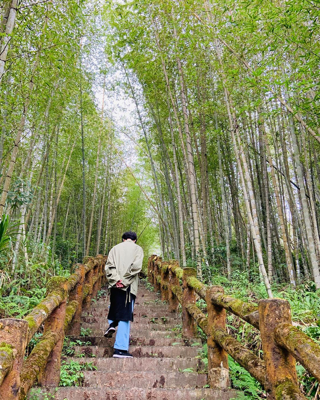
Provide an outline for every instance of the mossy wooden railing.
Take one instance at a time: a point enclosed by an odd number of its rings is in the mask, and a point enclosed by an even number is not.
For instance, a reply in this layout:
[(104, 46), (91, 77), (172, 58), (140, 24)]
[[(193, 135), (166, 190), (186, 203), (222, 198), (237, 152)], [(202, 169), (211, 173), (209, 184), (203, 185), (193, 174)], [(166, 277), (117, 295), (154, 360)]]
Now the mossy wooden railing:
[[(207, 336), (208, 358), (208, 378), (210, 386), (214, 388), (227, 388), (229, 384), (228, 354), (262, 384), (266, 391), (269, 399), (307, 399), (300, 390), (296, 370), (296, 359), (314, 377), (320, 382), (320, 346), (300, 330), (292, 325), (290, 305), (285, 299), (268, 299), (260, 300), (258, 304), (246, 303), (238, 299), (225, 295), (223, 287), (217, 286), (208, 287), (196, 278), (196, 271), (192, 268), (180, 268), (177, 261), (163, 262), (161, 258), (153, 255), (148, 260), (148, 279), (161, 294), (162, 300), (168, 301), (170, 310), (176, 312), (180, 303), (182, 307), (182, 334), (186, 337), (194, 337), (197, 324)], [(230, 312), (247, 322), (260, 331), (263, 354), (263, 361), (241, 343), (226, 332), (226, 311)], [(196, 295), (206, 301), (207, 307), (207, 316), (196, 305)]]
[[(47, 297), (41, 302), (23, 319), (0, 319), (0, 399), (6, 400), (21, 399), (25, 398), (30, 388), (37, 382), (42, 386), (58, 386), (60, 377), (61, 353), (65, 334), (80, 336), (80, 319), (82, 311), (89, 307), (91, 301), (97, 294), (105, 280), (104, 266), (107, 258), (100, 255), (94, 258), (88, 256), (82, 264), (78, 264), (73, 275), (68, 278), (60, 277), (51, 278), (47, 286)], [(43, 334), (40, 341), (36, 344), (29, 356), (25, 358), (26, 348), (35, 334), (41, 328), (43, 328)]]

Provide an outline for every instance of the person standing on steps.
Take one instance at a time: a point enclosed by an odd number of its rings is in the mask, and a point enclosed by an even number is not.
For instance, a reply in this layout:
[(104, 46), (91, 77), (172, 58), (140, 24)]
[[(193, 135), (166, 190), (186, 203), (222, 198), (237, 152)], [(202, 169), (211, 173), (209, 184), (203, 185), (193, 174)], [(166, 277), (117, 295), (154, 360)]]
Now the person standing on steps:
[(114, 358), (122, 358), (133, 357), (128, 351), (129, 347), (130, 323), (133, 320), (133, 312), (134, 302), (137, 294), (138, 286), (138, 275), (141, 270), (144, 255), (141, 247), (136, 244), (137, 236), (135, 232), (128, 231), (122, 235), (122, 242), (112, 248), (109, 253), (105, 269), (110, 291), (110, 307), (108, 315), (108, 321), (109, 325), (103, 336), (111, 338), (118, 326), (118, 328), (114, 345)]

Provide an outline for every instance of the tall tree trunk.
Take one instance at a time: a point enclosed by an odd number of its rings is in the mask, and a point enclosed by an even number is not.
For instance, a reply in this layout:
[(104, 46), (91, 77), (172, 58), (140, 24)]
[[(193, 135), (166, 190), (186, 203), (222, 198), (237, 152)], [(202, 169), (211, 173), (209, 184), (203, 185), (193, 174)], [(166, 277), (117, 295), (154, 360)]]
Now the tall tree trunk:
[[(50, 147), (46, 145), (45, 144), (44, 154), (41, 161), (41, 167), (39, 172), (37, 181), (35, 186), (37, 189), (40, 185), (40, 182), (42, 178), (43, 171), (47, 164), (47, 159), (49, 155), (49, 151)], [(27, 229), (28, 223), (31, 215), (32, 209), (32, 207), (29, 207), (28, 213), (27, 213), (25, 221), (25, 229)], [(49, 139), (49, 143), (51, 142), (57, 127), (56, 126), (53, 130), (51, 135)]]
[(200, 241), (199, 222), (198, 215), (199, 217), (197, 202), (197, 191), (196, 174), (194, 164), (192, 147), (191, 140), (191, 136), (189, 128), (186, 91), (184, 83), (181, 62), (179, 58), (177, 58), (177, 63), (179, 75), (181, 92), (181, 97), (182, 107), (184, 119), (186, 138), (187, 157), (188, 165), (188, 176), (190, 184), (191, 204), (193, 220), (194, 246), (195, 250), (195, 254), (197, 261), (197, 274), (200, 279), (202, 278), (202, 273), (200, 251)]
[(108, 181), (109, 169), (108, 161), (107, 159), (105, 173), (105, 178), (103, 188), (101, 204), (101, 209), (98, 222), (97, 235), (96, 254), (100, 254), (101, 232), (105, 205), (106, 189)]
[(300, 160), (300, 154), (297, 141), (293, 119), (291, 115), (289, 115), (289, 126), (290, 132), (293, 148), (294, 157), (296, 166), (296, 171), (300, 189), (302, 211), (304, 218), (305, 228), (306, 226), (307, 243), (311, 265), (312, 267), (314, 281), (317, 289), (320, 288), (320, 278), (319, 267), (314, 239), (312, 224), (309, 211), (305, 188), (304, 184), (304, 180), (301, 161)]
[(85, 169), (85, 150), (84, 133), (83, 110), (83, 101), (82, 78), (82, 63), (80, 58), (80, 70), (81, 74), (80, 79), (80, 107), (81, 141), (82, 163), (82, 196), (83, 200), (82, 207), (82, 231), (83, 241), (82, 245), (83, 253), (83, 257), (86, 253), (86, 192)]
[(222, 200), (222, 206), (224, 225), (224, 235), (226, 244), (227, 264), (227, 269), (228, 279), (231, 280), (231, 272), (230, 251), (229, 232), (229, 228), (228, 217), (226, 207), (227, 207), (227, 203), (224, 184), (223, 177), (222, 165), (221, 154), (220, 143), (220, 139), (218, 139), (218, 148), (219, 168), (220, 186), (221, 190)]
[(95, 172), (95, 177), (94, 188), (92, 198), (91, 211), (88, 234), (87, 243), (86, 255), (88, 256), (90, 251), (90, 247), (92, 231), (94, 214), (95, 209), (96, 197), (97, 189), (97, 185), (99, 173), (99, 160), (101, 148), (101, 135), (102, 133), (100, 131), (99, 137), (97, 153)]
[(205, 118), (201, 111), (200, 115), (201, 127), (200, 125), (201, 155), (201, 195), (202, 199), (203, 221), (203, 232), (206, 244), (208, 240), (208, 190), (209, 186), (208, 171), (207, 148), (207, 142), (205, 122)]
[(14, 27), (15, 23), (17, 8), (18, 0), (11, 0), (10, 4), (5, 13), (2, 23), (2, 29), (0, 33), (4, 32), (4, 36), (0, 43), (0, 85), (5, 69), (5, 65), (7, 58), (7, 54), (9, 49), (9, 45)]
[(46, 241), (46, 244), (49, 244), (50, 239), (54, 223), (58, 205), (59, 205), (61, 195), (63, 187), (64, 187), (64, 183), (69, 166), (71, 159), (72, 154), (76, 143), (76, 139), (75, 139), (72, 146), (64, 173), (62, 179), (62, 180), (59, 186), (59, 190), (55, 203), (55, 207), (53, 207), (51, 214), (51, 216), (48, 229)]
[(173, 230), (174, 248), (175, 249), (174, 254), (176, 259), (180, 259), (179, 242), (176, 211), (173, 197), (171, 184), (170, 182), (169, 171), (167, 163), (167, 159), (169, 159), (167, 148), (164, 141), (160, 118), (155, 113), (151, 104), (149, 102), (149, 106), (155, 122), (159, 135), (163, 158), (164, 173), (167, 187), (168, 191), (169, 201), (171, 212)]
[(32, 76), (28, 88), (28, 95), (25, 101), (24, 106), (23, 113), (19, 125), (15, 139), (14, 144), (13, 150), (11, 154), (11, 157), (5, 179), (0, 201), (0, 218), (2, 218), (3, 213), (11, 182), (17, 158), (19, 148), (22, 134), (24, 130), (28, 111), (30, 103), (30, 99), (34, 86), (33, 77), (39, 61), (39, 56), (36, 61), (32, 71)]
[[(241, 144), (240, 136), (238, 128), (238, 124), (234, 113), (226, 83), (226, 81), (218, 48), (217, 50), (217, 54), (220, 65), (225, 96), (225, 100), (227, 108), (232, 138), (241, 181), (247, 213), (251, 229), (252, 237), (255, 247), (259, 264), (259, 269), (263, 279), (269, 298), (273, 297), (270, 284), (265, 267), (263, 258), (261, 242), (261, 238), (259, 230), (259, 226), (257, 216), (256, 204), (250, 176), (243, 148)], [(244, 173), (246, 178), (244, 180)]]
[[(22, 116), (18, 128), (14, 143), (14, 147), (12, 152), (11, 157), (7, 171), (2, 193), (0, 200), (0, 218), (1, 220), (4, 211), (5, 205), (9, 190), (17, 158), (20, 143), (23, 131), (24, 131), (27, 116), (30, 104), (31, 98), (32, 93), (34, 88), (34, 76), (39, 64), (39, 57), (42, 46), (41, 43), (37, 53), (36, 60), (32, 68), (31, 73), (30, 81), (28, 87), (28, 91), (27, 96), (25, 101)], [(7, 24), (8, 24), (9, 20), (14, 23), (17, 3), (17, 0), (12, 0), (11, 6), (12, 5), (9, 16)], [(45, 22), (43, 32), (46, 30), (48, 22), (48, 14), (45, 17)], [(1, 74), (1, 56), (0, 58), (0, 81), (3, 74), (3, 69)], [(4, 70), (4, 62), (3, 64), (3, 68)]]
[(64, 221), (62, 236), (62, 239), (65, 240), (66, 236), (66, 231), (68, 218), (70, 209), (71, 197), (70, 195), (69, 197), (67, 207), (66, 213)]
[(88, 237), (87, 242), (87, 246), (86, 255), (89, 256), (91, 238), (93, 223), (94, 214), (96, 198), (97, 187), (98, 177), (99, 163), (99, 159), (101, 148), (101, 138), (104, 127), (104, 110), (105, 94), (105, 90), (106, 78), (104, 75), (103, 93), (102, 100), (101, 119), (101, 123), (99, 131), (99, 136), (97, 153), (96, 166), (96, 170), (94, 188), (91, 209), (91, 214), (90, 219)]
[(105, 235), (104, 245), (103, 254), (106, 254), (107, 252), (109, 239), (110, 239), (109, 227), (111, 223), (110, 219), (111, 217), (111, 197), (110, 199), (111, 192), (109, 191), (108, 205), (106, 218)]
[(180, 241), (180, 247), (182, 262), (182, 267), (186, 267), (186, 259), (185, 244), (184, 231), (183, 214), (182, 199), (181, 195), (179, 177), (178, 164), (176, 150), (176, 145), (174, 137), (173, 128), (172, 124), (171, 113), (169, 113), (169, 121), (171, 137), (173, 153), (174, 166), (175, 170), (175, 178), (176, 178), (175, 182), (177, 193), (178, 210), (178, 214)]
[(22, 204), (21, 210), (20, 223), (15, 245), (14, 253), (12, 261), (12, 275), (13, 273), (16, 280), (17, 274), (16, 268), (17, 264), (19, 255), (19, 251), (21, 240), (22, 239), (23, 241), (24, 225), (24, 220), (26, 209), (26, 204)]
[(305, 139), (305, 133), (302, 127), (302, 148), (304, 149), (305, 169), (305, 177), (306, 187), (308, 191), (309, 195), (310, 212), (311, 216), (315, 242), (317, 256), (320, 263), (320, 243), (318, 225), (316, 211), (315, 198), (315, 194), (313, 188), (312, 180), (310, 174), (310, 170), (308, 161), (307, 146)]
[(289, 277), (290, 283), (295, 287), (296, 285), (294, 273), (294, 269), (292, 259), (285, 222), (283, 212), (280, 196), (278, 189), (279, 186), (275, 172), (274, 165), (272, 158), (267, 136), (263, 120), (260, 113), (259, 120), (259, 129), (261, 130), (267, 158), (268, 158), (273, 186), (273, 190), (275, 195), (280, 225), (282, 236), (283, 245), (285, 253), (287, 266)]

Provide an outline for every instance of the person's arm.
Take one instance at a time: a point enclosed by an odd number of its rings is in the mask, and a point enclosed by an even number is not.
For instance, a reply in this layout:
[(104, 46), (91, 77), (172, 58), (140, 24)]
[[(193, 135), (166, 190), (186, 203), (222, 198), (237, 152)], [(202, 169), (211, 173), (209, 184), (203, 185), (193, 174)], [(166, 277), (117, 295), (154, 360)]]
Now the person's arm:
[(144, 254), (142, 248), (139, 248), (134, 260), (123, 277), (122, 282), (124, 286), (124, 287), (128, 287), (133, 281), (137, 274), (141, 271)]
[(109, 286), (115, 286), (116, 284), (120, 279), (120, 278), (117, 271), (114, 260), (113, 249), (110, 250), (108, 257), (107, 262), (105, 267), (106, 275), (108, 282)]

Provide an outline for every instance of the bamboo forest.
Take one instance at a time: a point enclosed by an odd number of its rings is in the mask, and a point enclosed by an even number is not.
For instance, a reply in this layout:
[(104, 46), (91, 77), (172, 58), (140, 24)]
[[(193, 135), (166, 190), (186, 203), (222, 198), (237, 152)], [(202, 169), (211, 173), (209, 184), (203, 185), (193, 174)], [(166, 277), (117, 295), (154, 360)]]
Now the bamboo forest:
[[(53, 276), (69, 277), (86, 256), (106, 255), (126, 231), (135, 231), (145, 256), (143, 269), (146, 274), (149, 255), (159, 255), (164, 260), (178, 260), (181, 267), (194, 267), (198, 279), (206, 285), (222, 285), (227, 293), (245, 301), (276, 298), (289, 300), (294, 324), (315, 341), (320, 341), (320, 76), (320, 6), (317, 0), (67, 0), (0, 0), (0, 318), (22, 318), (46, 296), (46, 282)], [(262, 387), (235, 361), (229, 362), (232, 387), (243, 391), (248, 399), (266, 398)], [(228, 327), (229, 334), (246, 343), (258, 355), (262, 345), (252, 327), (233, 316), (233, 327)], [(297, 370), (302, 391), (308, 399), (319, 399), (319, 383), (299, 364)]]

